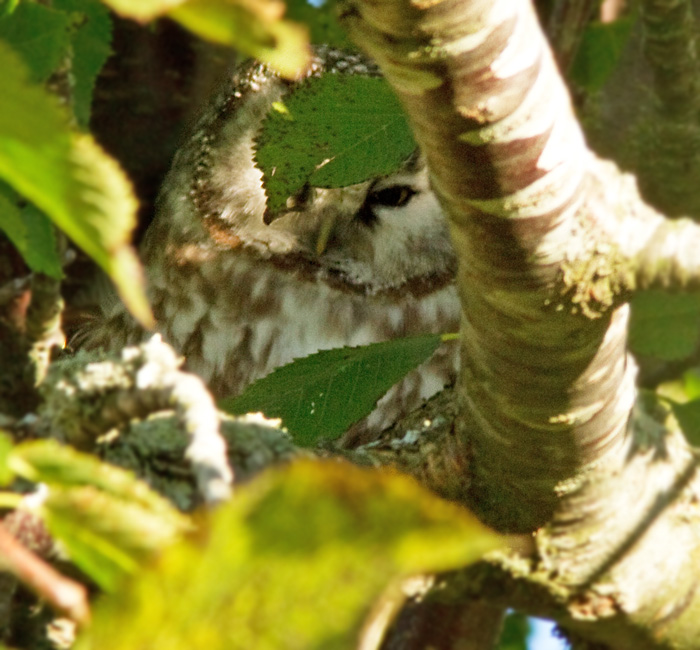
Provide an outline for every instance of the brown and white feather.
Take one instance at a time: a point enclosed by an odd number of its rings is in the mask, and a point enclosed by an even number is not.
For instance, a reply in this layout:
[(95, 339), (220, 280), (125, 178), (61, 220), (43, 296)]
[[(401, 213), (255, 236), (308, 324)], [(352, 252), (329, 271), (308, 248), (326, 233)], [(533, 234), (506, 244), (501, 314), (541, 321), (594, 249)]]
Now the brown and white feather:
[[(345, 188), (307, 188), (304, 197), (268, 225), (263, 220), (266, 202), (262, 174), (254, 162), (254, 139), (271, 104), (294, 88), (258, 64), (249, 64), (235, 73), (203, 116), (191, 139), (178, 153), (161, 192), (157, 215), (145, 238), (141, 252), (148, 272), (149, 292), (160, 332), (186, 359), (187, 367), (204, 378), (216, 396), (233, 395), (279, 366), (319, 350), (359, 345), (422, 333), (456, 331), (459, 324), (459, 309), (454, 280), (456, 264), (443, 214), (429, 186), (428, 174), (421, 158), (415, 155), (396, 173)], [(455, 343), (443, 345), (434, 356), (389, 391), (371, 415), (354, 427), (345, 439), (350, 444), (368, 440), (455, 379), (458, 351)], [(321, 47), (309, 74), (378, 74), (375, 67), (360, 56)], [(89, 336), (89, 345), (123, 345), (143, 336), (118, 305)], [(370, 205), (371, 197), (391, 187), (410, 187), (410, 201), (400, 206)], [(317, 252), (317, 242), (329, 219), (333, 225), (322, 253)], [(372, 223), (358, 217), (371, 208)]]

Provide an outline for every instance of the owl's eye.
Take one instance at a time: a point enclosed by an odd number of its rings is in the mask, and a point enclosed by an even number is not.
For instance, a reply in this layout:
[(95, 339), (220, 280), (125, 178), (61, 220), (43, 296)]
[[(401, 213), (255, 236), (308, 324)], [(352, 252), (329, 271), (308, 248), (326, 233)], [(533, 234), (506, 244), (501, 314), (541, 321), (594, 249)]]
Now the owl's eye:
[(407, 185), (395, 185), (379, 190), (375, 191), (369, 194), (368, 199), (369, 203), (388, 207), (401, 207), (407, 204), (416, 193), (414, 189)]
[(394, 185), (382, 189), (373, 191), (368, 194), (364, 203), (357, 215), (358, 220), (368, 227), (373, 227), (378, 221), (378, 216), (375, 211), (378, 206), (394, 208), (405, 206), (417, 192), (411, 186), (405, 185)]

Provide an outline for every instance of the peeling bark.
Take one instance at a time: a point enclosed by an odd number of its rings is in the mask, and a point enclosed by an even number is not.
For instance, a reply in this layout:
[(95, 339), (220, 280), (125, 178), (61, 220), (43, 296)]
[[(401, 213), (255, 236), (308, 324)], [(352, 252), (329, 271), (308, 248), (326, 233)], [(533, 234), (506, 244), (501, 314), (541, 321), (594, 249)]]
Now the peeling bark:
[[(347, 0), (341, 7), (350, 35), (376, 59), (402, 101), (430, 167), (432, 183), (451, 221), (453, 240), (460, 256), (460, 282), (463, 317), (458, 429), (471, 469), (468, 500), (475, 512), (498, 530), (533, 534), (535, 552), (500, 564), (498, 604), (523, 607), (523, 611), (552, 617), (586, 641), (622, 648), (693, 647), (700, 631), (695, 557), (700, 548), (696, 459), (668, 413), (656, 421), (642, 405), (636, 408), (635, 364), (626, 351), (628, 298), (638, 287), (696, 288), (697, 273), (690, 251), (698, 230), (690, 221), (672, 224), (642, 203), (634, 186), (611, 165), (600, 161), (586, 148), (567, 93), (529, 3), (446, 0), (441, 2)], [(459, 599), (484, 593), (484, 577), (473, 585), (462, 584)], [(517, 592), (543, 590), (534, 613), (532, 599), (520, 599)], [(501, 591), (505, 579), (519, 583)]]

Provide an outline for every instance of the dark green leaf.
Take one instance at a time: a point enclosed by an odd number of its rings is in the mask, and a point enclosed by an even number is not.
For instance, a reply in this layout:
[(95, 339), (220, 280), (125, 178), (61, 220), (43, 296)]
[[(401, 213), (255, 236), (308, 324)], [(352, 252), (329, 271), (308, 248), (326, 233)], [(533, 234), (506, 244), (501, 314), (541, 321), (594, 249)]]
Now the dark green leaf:
[(261, 411), (269, 417), (280, 417), (298, 445), (312, 445), (321, 437), (333, 437), (342, 433), (353, 423), (372, 411), (378, 399), (392, 386), (411, 370), (430, 357), (441, 342), (440, 335), (425, 335), (351, 348), (345, 348), (322, 351), (293, 362), (276, 370), (266, 377), (254, 383), (240, 396), (222, 401), (220, 405), (226, 411), (236, 414)]
[(264, 183), (268, 198), (268, 209), (273, 215), (285, 206), (287, 198), (295, 194), (307, 183), (316, 187), (343, 187), (362, 182), (370, 178), (388, 174), (397, 169), (417, 147), (397, 98), (383, 78), (335, 74), (310, 79), (285, 99), (283, 109), (273, 107), (265, 120), (256, 144), (255, 158), (264, 175)]
[(438, 571), (464, 566), (500, 544), (498, 537), (483, 527), (471, 514), (455, 505), (439, 499), (410, 479), (395, 473), (362, 469), (345, 463), (306, 461), (266, 473), (213, 514), (208, 532), (202, 532), (196, 540), (168, 547), (156, 568), (145, 569), (129, 587), (97, 604), (93, 623), (75, 650), (147, 648), (229, 650), (339, 650), (354, 647), (358, 630), (373, 601), (397, 578), (412, 573)]
[(511, 612), (506, 617), (497, 650), (527, 650), (528, 646), (527, 642), (530, 631), (530, 625), (528, 617), (517, 612)]
[(628, 16), (609, 23), (591, 23), (584, 32), (576, 57), (573, 62), (570, 75), (573, 81), (589, 91), (596, 91), (602, 87), (616, 67), (622, 52), (627, 42), (635, 16)]
[(336, 0), (326, 0), (318, 6), (314, 6), (306, 0), (288, 0), (286, 17), (292, 20), (303, 22), (310, 29), (310, 39), (313, 44), (324, 44), (346, 50), (356, 49), (355, 45), (349, 39), (346, 32), (340, 25), (337, 19), (337, 5)]
[(629, 343), (631, 350), (636, 354), (653, 357), (669, 361), (681, 359), (691, 354), (696, 348), (700, 335), (700, 299), (693, 295), (674, 295), (659, 291), (645, 291), (637, 294), (632, 301), (632, 314), (630, 326)]
[(0, 230), (4, 231), (22, 256), (27, 264), (34, 272), (43, 273), (55, 278), (62, 278), (61, 260), (56, 247), (56, 243), (52, 226), (47, 217), (31, 204), (27, 204), (22, 207), (18, 206), (16, 193), (0, 180)]
[(43, 82), (54, 72), (67, 52), (69, 43), (70, 18), (64, 13), (38, 3), (22, 2), (11, 15), (0, 18), (0, 38), (8, 43), (22, 58), (29, 69), (32, 80)]
[(79, 125), (86, 129), (89, 122), (94, 86), (97, 76), (111, 52), (110, 46), (112, 27), (109, 11), (99, 0), (54, 0), (53, 7), (72, 14), (72, 42), (73, 52), (71, 73), (75, 81), (73, 91), (74, 112)]
[(694, 400), (687, 403), (682, 404), (670, 401), (673, 412), (683, 432), (690, 443), (695, 446), (700, 446), (700, 400)]

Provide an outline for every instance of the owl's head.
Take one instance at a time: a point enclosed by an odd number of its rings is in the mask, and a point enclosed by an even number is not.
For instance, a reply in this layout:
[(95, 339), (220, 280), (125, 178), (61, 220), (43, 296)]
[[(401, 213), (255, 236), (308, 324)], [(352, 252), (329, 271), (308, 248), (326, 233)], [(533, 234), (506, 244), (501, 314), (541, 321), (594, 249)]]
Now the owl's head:
[[(158, 220), (168, 219), (168, 230), (179, 230), (191, 242), (194, 238), (217, 247), (246, 248), (283, 266), (305, 266), (313, 275), (347, 290), (373, 294), (408, 291), (422, 294), (452, 280), (456, 264), (444, 215), (430, 186), (426, 164), (417, 151), (392, 173), (342, 188), (315, 187), (309, 183), (287, 199), (286, 207), (270, 218), (262, 174), (255, 161), (255, 140), (272, 106), (297, 89), (302, 82), (285, 82), (261, 64), (250, 63), (237, 70), (202, 118), (189, 144), (180, 150), (161, 195)], [(380, 76), (377, 67), (360, 54), (318, 47), (306, 78), (330, 74)]]

